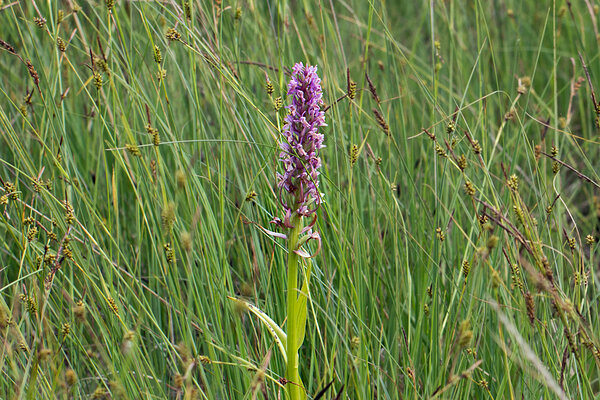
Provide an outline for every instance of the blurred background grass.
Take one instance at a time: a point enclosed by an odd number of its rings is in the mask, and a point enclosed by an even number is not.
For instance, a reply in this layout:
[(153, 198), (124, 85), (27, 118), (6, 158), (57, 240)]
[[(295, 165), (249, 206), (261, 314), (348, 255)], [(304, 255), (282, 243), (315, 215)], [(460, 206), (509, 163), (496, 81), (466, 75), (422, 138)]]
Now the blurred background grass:
[[(287, 72), (298, 61), (318, 65), (327, 107), (321, 188), (326, 197), (317, 223), (324, 245), (314, 264), (307, 337), (301, 352), (302, 378), (311, 397), (332, 380), (324, 398), (571, 398), (592, 399), (600, 393), (599, 371), (597, 250), (600, 210), (597, 110), (591, 87), (599, 74), (597, 2), (476, 1), (324, 1), (4, 2), (0, 10), (0, 133), (0, 233), (1, 237), (0, 326), (2, 332), (0, 390), (8, 398), (180, 398), (230, 399), (285, 398), (280, 381), (286, 367), (267, 330), (226, 297), (243, 297), (284, 325), (285, 316), (285, 245), (259, 230), (281, 212), (275, 190), (279, 133), (285, 113)], [(353, 99), (346, 98), (348, 73), (359, 89)], [(275, 87), (271, 97), (265, 90), (267, 77)]]

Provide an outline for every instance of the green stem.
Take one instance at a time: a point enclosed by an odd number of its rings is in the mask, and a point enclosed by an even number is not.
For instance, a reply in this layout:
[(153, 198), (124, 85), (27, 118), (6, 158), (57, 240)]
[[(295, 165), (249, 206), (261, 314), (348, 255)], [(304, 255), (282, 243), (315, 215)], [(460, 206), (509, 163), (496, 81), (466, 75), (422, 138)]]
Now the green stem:
[(297, 344), (300, 332), (305, 326), (299, 326), (298, 316), (298, 256), (295, 252), (298, 242), (300, 232), (302, 228), (300, 215), (294, 214), (291, 220), (293, 226), (288, 239), (288, 276), (287, 299), (287, 346), (286, 350), (287, 356), (287, 364), (286, 379), (290, 382), (288, 385), (289, 400), (302, 400), (306, 398), (299, 374), (298, 346)]

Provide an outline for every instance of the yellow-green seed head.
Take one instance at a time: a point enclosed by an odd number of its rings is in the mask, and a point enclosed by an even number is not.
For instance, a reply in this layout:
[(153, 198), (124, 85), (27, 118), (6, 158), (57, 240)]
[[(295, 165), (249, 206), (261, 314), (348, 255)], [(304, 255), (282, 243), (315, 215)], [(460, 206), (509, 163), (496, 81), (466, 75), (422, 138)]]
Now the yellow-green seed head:
[(117, 304), (114, 298), (112, 297), (108, 297), (107, 300), (109, 307), (111, 310), (115, 315), (119, 315), (119, 309)]
[(65, 323), (62, 324), (61, 329), (61, 334), (65, 337), (69, 335), (71, 331), (71, 327), (70, 324), (65, 322)]
[(349, 153), (350, 163), (352, 167), (358, 160), (359, 150), (358, 145), (354, 144), (352, 144), (350, 148)]
[(64, 40), (60, 37), (57, 37), (57, 47), (59, 50), (59, 51), (64, 53), (66, 50), (66, 44)]
[(184, 13), (186, 19), (191, 19), (191, 7), (189, 1), (185, 1), (183, 5)]
[(445, 232), (441, 229), (443, 228), (439, 227), (437, 228), (436, 229), (436, 236), (440, 242), (443, 242), (445, 239)]
[(252, 190), (248, 192), (246, 196), (245, 201), (250, 202), (254, 201), (257, 196), (257, 193), (253, 190)]
[(32, 226), (28, 229), (27, 236), (27, 240), (30, 242), (35, 241), (37, 237), (38, 232), (38, 228), (36, 226)]
[(181, 38), (181, 34), (174, 28), (169, 28), (166, 33), (166, 38), (170, 41), (179, 41)]
[(128, 152), (132, 155), (136, 157), (141, 157), (141, 152), (136, 144), (125, 144), (125, 147)]
[(186, 174), (183, 170), (179, 169), (178, 169), (175, 174), (175, 180), (177, 184), (177, 187), (181, 190), (185, 189), (186, 183)]
[(267, 75), (265, 85), (266, 93), (267, 93), (269, 97), (270, 95), (271, 97), (274, 92), (274, 87)]
[(435, 150), (439, 157), (446, 158), (447, 156), (447, 154), (445, 150), (437, 143), (436, 142), (435, 149)]
[(464, 260), (462, 264), (462, 269), (463, 275), (466, 279), (468, 277), (470, 270), (471, 267), (469, 262), (468, 260)]
[(75, 317), (78, 322), (82, 322), (85, 320), (87, 311), (84, 302), (80, 300), (76, 304), (73, 308), (72, 310)]
[(93, 72), (92, 79), (93, 79), (93, 83), (97, 90), (100, 90), (103, 84), (103, 79), (102, 75), (98, 72)]
[(162, 61), (162, 56), (161, 51), (159, 47), (155, 45), (154, 48), (154, 59), (157, 64), (160, 64)]
[(464, 172), (464, 171), (467, 167), (468, 164), (466, 156), (463, 154), (461, 155), (460, 155), (457, 161), (457, 164), (460, 170)]
[(472, 197), (473, 196), (475, 195), (476, 191), (474, 184), (470, 181), (466, 181), (465, 184), (465, 191), (467, 195)]
[(348, 98), (353, 99), (356, 97), (356, 91), (357, 83), (352, 80), (351, 79), (348, 83), (347, 94)]
[(209, 357), (208, 357), (204, 355), (199, 355), (197, 358), (199, 363), (203, 365), (206, 365), (212, 363), (212, 362)]
[(507, 186), (514, 192), (518, 191), (519, 186), (519, 182), (518, 177), (514, 174), (510, 176), (507, 182)]
[(175, 253), (173, 249), (171, 247), (170, 243), (166, 243), (164, 246), (165, 257), (168, 263), (171, 264), (175, 263), (176, 262)]
[(274, 99), (274, 110), (277, 112), (281, 109), (283, 104), (283, 100), (282, 97), (278, 97)]
[(561, 167), (560, 163), (559, 163), (555, 161), (552, 165), (552, 170), (555, 175), (559, 172)]
[(162, 225), (164, 230), (166, 234), (170, 233), (176, 220), (176, 207), (174, 202), (170, 201), (163, 209), (161, 215)]
[(76, 373), (72, 368), (71, 370), (70, 368), (66, 370), (65, 375), (65, 381), (69, 387), (74, 386), (77, 382), (77, 378), (78, 378)]
[(473, 332), (470, 327), (470, 321), (468, 320), (463, 320), (459, 326), (459, 330), (458, 345), (460, 349), (467, 347), (471, 341), (473, 336)]
[(67, 225), (71, 225), (75, 220), (74, 214), (74, 210), (72, 206), (68, 200), (64, 200), (65, 218), (65, 222)]
[(45, 19), (41, 17), (34, 17), (34, 23), (41, 29), (45, 27), (46, 23), (46, 19)]
[(496, 247), (497, 244), (499, 240), (499, 237), (495, 235), (491, 235), (488, 239), (487, 244), (486, 242), (486, 247), (490, 250)]
[(187, 253), (191, 252), (193, 244), (193, 239), (192, 235), (188, 232), (183, 232), (180, 238), (181, 246)]

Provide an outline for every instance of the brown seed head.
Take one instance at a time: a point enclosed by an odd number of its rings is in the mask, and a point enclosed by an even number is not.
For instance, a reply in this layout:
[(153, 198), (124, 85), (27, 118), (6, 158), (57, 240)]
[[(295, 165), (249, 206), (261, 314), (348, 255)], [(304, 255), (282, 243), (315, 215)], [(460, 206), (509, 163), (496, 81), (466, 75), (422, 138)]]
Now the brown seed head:
[(375, 116), (377, 122), (383, 131), (387, 136), (390, 136), (389, 127), (385, 120), (383, 116), (377, 109), (372, 110)]
[(30, 75), (33, 79), (36, 86), (39, 84), (39, 76), (33, 65), (30, 61), (31, 60), (26, 60), (26, 64)]
[(15, 49), (13, 46), (6, 42), (0, 39), (0, 46), (9, 52), (16, 55), (17, 54)]

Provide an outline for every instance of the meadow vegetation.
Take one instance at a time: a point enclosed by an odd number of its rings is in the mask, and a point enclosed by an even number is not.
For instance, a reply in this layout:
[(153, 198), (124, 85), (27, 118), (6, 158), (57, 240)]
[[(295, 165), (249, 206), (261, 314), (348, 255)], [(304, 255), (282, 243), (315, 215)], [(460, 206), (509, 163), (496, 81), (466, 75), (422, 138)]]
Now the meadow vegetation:
[[(0, 399), (74, 398), (189, 399), (286, 399), (288, 387), (283, 356), (257, 309), (286, 327), (286, 243), (265, 230), (282, 231), (268, 222), (284, 214), (278, 198), (277, 175), (291, 69), (297, 61), (316, 66), (322, 80), (325, 120), (320, 189), (323, 195), (316, 226), (323, 245), (311, 265), (306, 336), (299, 355), (302, 384), (309, 399), (595, 399), (600, 395), (599, 240), (600, 224), (600, 111), (599, 4), (596, 0), (400, 1), (380, 0), (0, 1)], [(316, 242), (305, 245), (314, 254)]]

